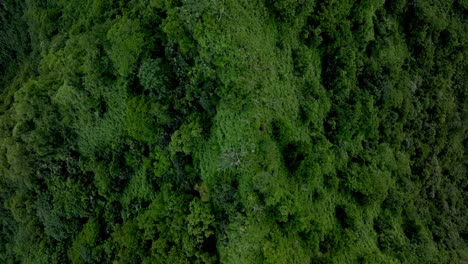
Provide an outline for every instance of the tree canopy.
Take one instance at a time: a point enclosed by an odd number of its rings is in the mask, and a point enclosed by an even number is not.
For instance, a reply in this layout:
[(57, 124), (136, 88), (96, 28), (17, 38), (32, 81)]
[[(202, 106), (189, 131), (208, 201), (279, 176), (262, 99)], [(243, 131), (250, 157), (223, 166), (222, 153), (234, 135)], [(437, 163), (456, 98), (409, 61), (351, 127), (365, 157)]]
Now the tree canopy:
[(468, 1), (352, 0), (137, 0), (121, 1), (99, 0), (3, 0), (0, 9), (0, 263), (390, 263), (468, 263)]

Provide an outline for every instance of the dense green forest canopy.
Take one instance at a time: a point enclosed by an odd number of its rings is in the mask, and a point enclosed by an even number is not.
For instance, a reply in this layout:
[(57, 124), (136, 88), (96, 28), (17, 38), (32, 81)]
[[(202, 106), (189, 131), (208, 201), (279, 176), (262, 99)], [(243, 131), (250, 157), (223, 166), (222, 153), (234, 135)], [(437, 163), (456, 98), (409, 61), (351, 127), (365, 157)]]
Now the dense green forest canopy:
[(0, 11), (0, 263), (402, 263), (468, 263), (468, 0), (143, 0), (1, 0)]

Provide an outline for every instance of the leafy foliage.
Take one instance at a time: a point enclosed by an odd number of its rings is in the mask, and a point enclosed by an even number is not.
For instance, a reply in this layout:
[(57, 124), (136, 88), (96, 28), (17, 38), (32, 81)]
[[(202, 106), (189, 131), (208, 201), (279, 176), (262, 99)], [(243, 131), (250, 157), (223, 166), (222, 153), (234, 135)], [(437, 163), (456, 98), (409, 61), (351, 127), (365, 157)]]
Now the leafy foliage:
[(256, 1), (209, 0), (138, 0), (124, 1), (94, 0), (4, 1), (0, 5), (0, 263), (468, 263), (468, 199), (467, 190), (468, 86), (468, 30), (466, 1), (347, 0), (333, 1), (276, 0)]

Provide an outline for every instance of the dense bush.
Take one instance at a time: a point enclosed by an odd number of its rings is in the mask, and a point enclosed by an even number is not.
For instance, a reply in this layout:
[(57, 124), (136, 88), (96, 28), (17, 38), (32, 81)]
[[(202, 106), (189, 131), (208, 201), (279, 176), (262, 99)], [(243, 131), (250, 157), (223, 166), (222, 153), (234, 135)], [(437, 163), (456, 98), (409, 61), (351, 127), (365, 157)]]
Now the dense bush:
[(0, 6), (0, 263), (468, 263), (467, 155), (468, 107), (468, 26), (466, 1), (347, 0), (333, 1), (278, 0), (256, 1), (134, 0), (130, 1), (78, 0), (5, 0)]

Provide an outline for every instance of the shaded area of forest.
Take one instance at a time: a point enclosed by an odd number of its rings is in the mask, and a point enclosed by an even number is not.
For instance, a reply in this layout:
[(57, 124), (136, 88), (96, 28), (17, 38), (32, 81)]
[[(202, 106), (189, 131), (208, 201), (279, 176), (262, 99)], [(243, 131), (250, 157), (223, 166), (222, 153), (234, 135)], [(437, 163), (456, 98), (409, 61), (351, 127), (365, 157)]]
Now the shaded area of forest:
[(467, 175), (468, 123), (468, 1), (361, 0), (319, 1), (293, 0), (137, 0), (123, 1), (101, 0), (3, 0), (0, 9), (0, 263), (468, 263), (468, 179)]

